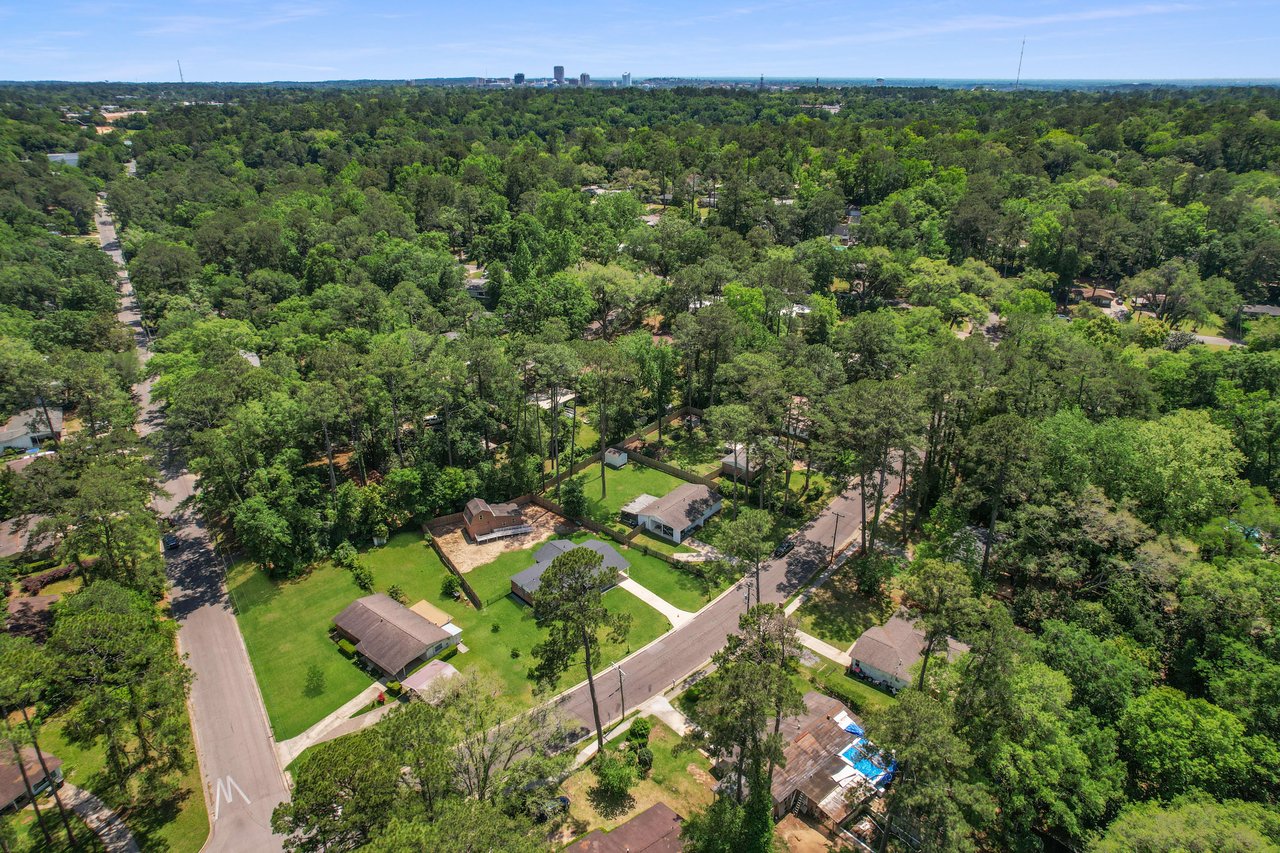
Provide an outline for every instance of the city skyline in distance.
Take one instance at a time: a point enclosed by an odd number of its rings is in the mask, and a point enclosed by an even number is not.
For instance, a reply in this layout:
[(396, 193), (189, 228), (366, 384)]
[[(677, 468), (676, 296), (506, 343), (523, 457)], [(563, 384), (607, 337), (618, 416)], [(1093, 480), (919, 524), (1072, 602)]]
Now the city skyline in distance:
[(262, 4), (245, 0), (163, 3), (153, 0), (52, 0), (0, 8), (0, 79), (167, 82), (177, 79), (177, 61), (182, 60), (186, 81), (254, 82), (484, 77), (545, 79), (554, 65), (564, 65), (567, 81), (587, 72), (596, 81), (669, 77), (861, 80), (870, 79), (1014, 79), (1021, 40), (1027, 41), (1021, 77), (1028, 80), (1215, 80), (1270, 79), (1280, 76), (1280, 8), (1267, 0), (1231, 0), (1211, 6), (1187, 2), (990, 0), (979, 7), (955, 0), (874, 5), (819, 1), (732, 6), (657, 0), (638, 9), (570, 1), (549, 8), (505, 1), (464, 8), (407, 9), (389, 0), (305, 0)]

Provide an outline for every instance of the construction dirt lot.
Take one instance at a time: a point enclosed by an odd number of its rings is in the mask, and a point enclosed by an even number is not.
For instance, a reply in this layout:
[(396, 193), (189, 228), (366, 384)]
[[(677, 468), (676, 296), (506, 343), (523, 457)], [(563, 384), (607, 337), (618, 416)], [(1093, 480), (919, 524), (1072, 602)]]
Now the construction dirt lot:
[(560, 515), (529, 502), (520, 508), (524, 523), (534, 528), (530, 532), (479, 544), (474, 543), (467, 537), (462, 523), (458, 522), (432, 529), (432, 534), (441, 549), (460, 572), (465, 573), (490, 563), (506, 552), (521, 550), (538, 544), (556, 534), (567, 534), (577, 531), (577, 526)]

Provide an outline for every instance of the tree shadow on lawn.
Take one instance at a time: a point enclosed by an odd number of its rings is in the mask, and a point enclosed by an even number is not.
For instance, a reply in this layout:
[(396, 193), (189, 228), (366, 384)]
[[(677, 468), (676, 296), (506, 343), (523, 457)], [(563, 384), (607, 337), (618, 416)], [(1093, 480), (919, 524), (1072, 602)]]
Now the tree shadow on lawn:
[(842, 648), (850, 645), (868, 628), (883, 623), (892, 615), (893, 603), (887, 595), (871, 599), (857, 592), (852, 574), (841, 571), (829, 579), (826, 584), (813, 592), (812, 596), (799, 610), (801, 625), (822, 639)]
[(200, 795), (183, 787), (170, 796), (159, 800), (141, 802), (122, 810), (121, 815), (132, 832), (141, 850), (150, 851), (165, 851), (171, 849), (171, 845), (161, 834), (162, 829), (175, 821), (178, 817), (186, 800), (190, 797)]
[(597, 784), (588, 790), (588, 798), (592, 807), (599, 816), (608, 821), (627, 812), (636, 805), (634, 796), (628, 792), (620, 796), (612, 796)]

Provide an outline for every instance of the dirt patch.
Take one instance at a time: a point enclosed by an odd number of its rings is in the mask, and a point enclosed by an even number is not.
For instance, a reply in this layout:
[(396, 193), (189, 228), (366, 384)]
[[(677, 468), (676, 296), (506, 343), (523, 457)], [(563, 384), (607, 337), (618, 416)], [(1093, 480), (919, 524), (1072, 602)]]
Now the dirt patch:
[(709, 789), (714, 790), (717, 784), (715, 778), (707, 771), (694, 763), (689, 763), (686, 768), (686, 772), (697, 781), (705, 786)]
[(462, 523), (458, 522), (433, 529), (432, 533), (441, 549), (460, 572), (465, 573), (490, 563), (505, 553), (525, 549), (538, 544), (556, 535), (567, 535), (577, 530), (577, 525), (562, 516), (529, 502), (519, 509), (525, 523), (533, 528), (531, 532), (478, 544), (474, 543), (466, 536)]
[(783, 841), (789, 853), (826, 853), (830, 848), (829, 842), (827, 838), (794, 815), (788, 815), (776, 825), (776, 833)]

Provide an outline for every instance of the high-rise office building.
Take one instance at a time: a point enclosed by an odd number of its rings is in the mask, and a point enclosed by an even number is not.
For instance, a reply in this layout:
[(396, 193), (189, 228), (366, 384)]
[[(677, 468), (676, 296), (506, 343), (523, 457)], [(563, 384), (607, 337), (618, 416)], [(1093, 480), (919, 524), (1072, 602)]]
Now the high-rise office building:
[(584, 88), (590, 86), (590, 76), (587, 72), (582, 72), (579, 77), (579, 86)]
[(560, 84), (564, 84), (564, 66), (560, 65), (556, 65), (553, 70), (553, 74), (555, 82)]
[(630, 87), (631, 83), (632, 77), (630, 72), (624, 72), (622, 76), (622, 87)]
[(523, 85), (527, 76), (523, 73), (516, 73), (513, 78), (514, 85)]

